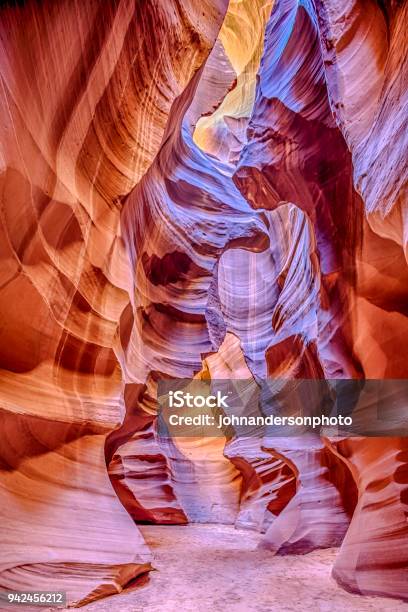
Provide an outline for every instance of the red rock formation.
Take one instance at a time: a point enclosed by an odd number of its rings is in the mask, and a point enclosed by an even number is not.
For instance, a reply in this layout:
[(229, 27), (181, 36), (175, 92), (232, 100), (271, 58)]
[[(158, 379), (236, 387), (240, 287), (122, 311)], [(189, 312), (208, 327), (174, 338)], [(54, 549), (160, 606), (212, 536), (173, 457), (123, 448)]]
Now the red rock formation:
[(162, 524), (187, 524), (187, 517), (178, 502), (174, 490), (168, 457), (164, 454), (155, 437), (152, 424), (149, 427), (137, 432), (130, 440), (118, 448), (109, 465), (109, 474), (117, 494), (128, 511), (136, 522), (146, 522)]
[(349, 519), (342, 502), (340, 493), (331, 480), (336, 472), (336, 466), (330, 465), (331, 471), (327, 465), (329, 453), (318, 435), (307, 436), (305, 433), (301, 438), (295, 437), (282, 440), (278, 439), (270, 439), (263, 442), (264, 447), (282, 458), (296, 476), (296, 492), (275, 520), (270, 525), (259, 546), (275, 553), (282, 554), (305, 553), (318, 548), (326, 548), (340, 545), (349, 525)]
[(150, 568), (149, 552), (132, 521), (118, 502), (107, 477), (104, 455), (105, 435), (123, 419), (124, 398), (116, 322), (130, 316), (127, 305), (133, 302), (133, 272), (125, 249), (120, 224), (122, 201), (146, 172), (158, 152), (173, 103), (200, 68), (212, 48), (226, 9), (226, 1), (201, 3), (112, 1), (80, 4), (69, 0), (60, 3), (30, 1), (21, 6), (6, 6), (1, 9), (1, 208), (1, 317), (1, 395), (6, 434), (1, 441), (2, 541), (0, 584), (6, 588), (43, 588), (67, 590), (69, 603), (84, 602), (122, 588), (129, 580)]
[(380, 235), (394, 240), (406, 250), (407, 241), (405, 220), (407, 171), (407, 165), (403, 153), (407, 146), (407, 115), (408, 95), (406, 86), (408, 75), (406, 22), (408, 17), (408, 5), (403, 1), (371, 2), (367, 4), (352, 1), (344, 3), (333, 0), (326, 2), (318, 0), (316, 4), (329, 94), (335, 118), (352, 153), (355, 184), (362, 196), (370, 225)]
[(358, 438), (337, 440), (330, 445), (349, 466), (354, 476), (358, 489), (358, 501), (350, 527), (344, 539), (333, 569), (333, 575), (340, 584), (348, 590), (362, 594), (386, 595), (406, 599), (407, 595), (408, 561), (407, 525), (408, 511), (407, 497), (408, 473), (408, 463), (407, 438)]
[[(363, 199), (367, 222), (364, 226), (363, 248), (357, 264), (358, 274), (357, 290), (359, 296), (353, 316), (355, 348), (367, 378), (407, 378), (405, 349), (402, 345), (406, 324), (406, 289), (401, 286), (406, 276), (406, 244), (407, 166), (405, 160), (407, 129), (407, 44), (406, 26), (408, 6), (406, 2), (339, 3), (317, 1), (316, 6), (322, 45), (328, 91), (334, 116), (352, 153), (354, 182)], [(406, 530), (407, 492), (405, 439), (368, 438), (339, 441), (335, 447), (351, 468), (358, 486), (359, 500), (349, 529), (334, 568), (334, 576), (345, 588), (361, 593), (372, 593), (407, 598), (407, 559)]]
[(360, 209), (359, 198), (353, 189), (351, 159), (344, 140), (333, 119), (326, 90), (317, 23), (312, 4), (286, 0), (275, 5), (265, 33), (265, 51), (261, 65), (255, 102), (248, 128), (248, 142), (243, 149), (234, 178), (241, 191), (255, 208), (275, 209), (287, 201), (292, 202), (306, 213), (313, 227), (317, 258), (314, 262), (320, 286), (320, 302), (314, 305), (317, 328), (319, 358), (325, 374), (329, 378), (356, 376), (362, 371), (352, 352), (349, 315), (354, 258), (358, 238)]
[[(0, 584), (2, 588), (67, 590), (69, 605), (79, 605), (116, 591), (151, 568), (151, 555), (135, 523), (223, 522), (263, 532), (262, 547), (279, 555), (341, 544), (333, 575), (346, 589), (407, 599), (407, 452), (405, 438), (335, 437), (332, 431), (286, 438), (269, 434), (241, 438), (233, 429), (172, 439), (159, 434), (156, 421), (159, 379), (243, 380), (250, 394), (268, 377), (276, 386), (271, 394), (301, 408), (302, 399), (285, 395), (293, 380), (406, 378), (407, 284), (406, 164), (407, 104), (407, 1), (318, 0), (99, 0), (95, 2), (29, 0), (23, 3), (4, 3), (0, 9), (0, 151), (1, 155), (0, 198), (0, 416), (3, 434), (0, 444), (1, 523)], [(358, 391), (355, 404), (360, 411), (365, 405)], [(305, 403), (318, 403), (312, 392)], [(265, 551), (265, 564), (274, 561)]]

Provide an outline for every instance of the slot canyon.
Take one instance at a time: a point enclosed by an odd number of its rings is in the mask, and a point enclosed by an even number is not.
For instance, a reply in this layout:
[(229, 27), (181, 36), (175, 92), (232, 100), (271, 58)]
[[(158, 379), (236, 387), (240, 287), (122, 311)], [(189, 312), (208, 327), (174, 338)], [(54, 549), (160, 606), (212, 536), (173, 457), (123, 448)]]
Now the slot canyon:
[[(293, 383), (306, 383), (307, 401), (313, 402), (317, 389), (350, 384), (358, 407), (363, 402), (365, 381), (408, 382), (408, 0), (9, 0), (1, 3), (0, 184), (0, 591), (65, 591), (68, 606), (92, 610), (171, 611), (395, 610), (408, 607), (408, 435), (355, 435), (323, 428), (293, 436), (239, 436), (230, 431), (218, 435), (162, 436), (157, 425), (159, 384), (161, 380), (228, 381), (259, 388), (264, 381), (275, 381), (279, 398)], [(402, 419), (408, 423), (408, 396), (402, 392)]]

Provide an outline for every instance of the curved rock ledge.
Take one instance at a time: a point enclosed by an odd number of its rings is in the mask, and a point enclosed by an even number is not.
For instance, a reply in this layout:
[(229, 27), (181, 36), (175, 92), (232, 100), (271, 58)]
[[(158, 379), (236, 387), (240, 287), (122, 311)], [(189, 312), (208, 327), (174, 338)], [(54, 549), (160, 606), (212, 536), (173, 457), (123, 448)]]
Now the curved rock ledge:
[(275, 556), (340, 545), (332, 575), (347, 590), (408, 600), (407, 560), (408, 456), (405, 438), (334, 438), (329, 432), (296, 438), (241, 438), (230, 433), (163, 440), (156, 425), (158, 380), (172, 378), (243, 380), (254, 386), (266, 378), (278, 380), (279, 394), (292, 380), (408, 379), (406, 347), (407, 317), (407, 21), (408, 1), (346, 0), (94, 0), (3, 2), (0, 13), (0, 418), (3, 435), (0, 444), (0, 588), (67, 591), (69, 606), (80, 606), (124, 588), (152, 570), (151, 553), (137, 524), (219, 523), (256, 531), (264, 564), (272, 565)]

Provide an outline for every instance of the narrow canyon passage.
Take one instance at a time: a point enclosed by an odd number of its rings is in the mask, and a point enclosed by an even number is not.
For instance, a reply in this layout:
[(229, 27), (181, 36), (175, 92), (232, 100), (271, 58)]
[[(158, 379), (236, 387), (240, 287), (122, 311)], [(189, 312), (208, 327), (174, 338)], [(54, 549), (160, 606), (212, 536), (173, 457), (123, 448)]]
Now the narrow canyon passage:
[[(239, 612), (408, 610), (408, 558), (408, 28), (408, 0), (5, 0), (0, 7), (0, 607), (9, 593), (57, 592), (64, 606), (115, 612)], [(171, 419), (191, 419), (185, 430)], [(176, 392), (184, 398), (171, 415)]]
[(322, 612), (408, 611), (408, 603), (377, 597), (367, 597), (349, 593), (340, 588), (330, 574), (337, 550), (333, 549), (319, 550), (303, 555), (268, 556), (263, 550), (256, 550), (261, 536), (253, 531), (237, 529), (226, 525), (195, 525), (184, 526), (139, 526), (154, 555), (153, 566), (157, 571), (150, 572), (148, 583), (83, 607), (84, 612), (198, 612), (302, 612), (306, 610)]

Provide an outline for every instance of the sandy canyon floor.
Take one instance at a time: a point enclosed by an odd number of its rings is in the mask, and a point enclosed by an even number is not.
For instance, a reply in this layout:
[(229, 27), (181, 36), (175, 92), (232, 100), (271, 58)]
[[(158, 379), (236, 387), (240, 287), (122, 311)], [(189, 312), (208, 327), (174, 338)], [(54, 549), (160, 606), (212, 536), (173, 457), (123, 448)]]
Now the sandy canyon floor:
[(256, 549), (259, 537), (255, 532), (236, 530), (231, 526), (217, 525), (191, 525), (186, 527), (178, 526), (140, 526), (145, 538), (155, 555), (154, 566), (157, 571), (151, 572), (149, 580), (143, 585), (125, 591), (118, 595), (103, 599), (82, 608), (85, 612), (248, 612), (275, 612), (310, 610), (325, 612), (363, 612), (367, 610), (385, 611), (408, 610), (408, 604), (400, 601), (375, 597), (363, 597), (344, 592), (330, 576), (331, 567), (336, 553), (334, 549), (316, 551), (305, 556), (269, 556), (267, 552)]

